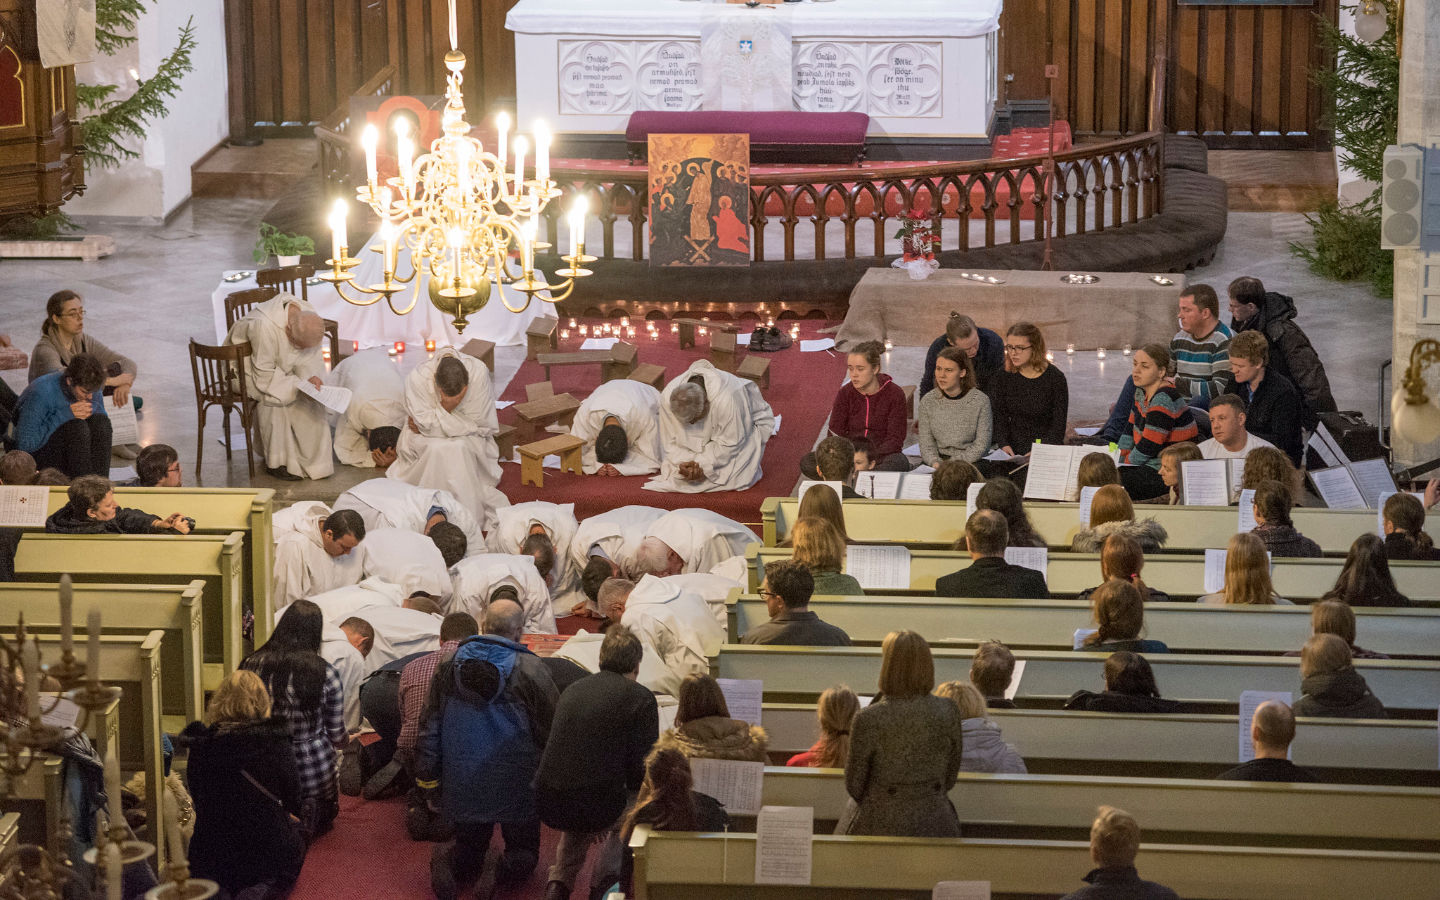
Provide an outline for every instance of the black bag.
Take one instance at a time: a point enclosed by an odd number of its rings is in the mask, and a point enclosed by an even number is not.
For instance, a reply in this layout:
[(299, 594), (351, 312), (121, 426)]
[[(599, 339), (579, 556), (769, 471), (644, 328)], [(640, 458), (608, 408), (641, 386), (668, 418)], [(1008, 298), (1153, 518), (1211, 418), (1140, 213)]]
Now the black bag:
[(1386, 456), (1387, 451), (1380, 443), (1379, 428), (1365, 421), (1363, 414), (1358, 411), (1341, 411), (1330, 413), (1319, 413), (1319, 420), (1326, 427), (1345, 454), (1352, 462), (1382, 457)]
[(793, 342), (790, 337), (775, 326), (762, 326), (756, 327), (752, 334), (749, 346), (749, 350), (753, 352), (777, 352), (791, 347)]

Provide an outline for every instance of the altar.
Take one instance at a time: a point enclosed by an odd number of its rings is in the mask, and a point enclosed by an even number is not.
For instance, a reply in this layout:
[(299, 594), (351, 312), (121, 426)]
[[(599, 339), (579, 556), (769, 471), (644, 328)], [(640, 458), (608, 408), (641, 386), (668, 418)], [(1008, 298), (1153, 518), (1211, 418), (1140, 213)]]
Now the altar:
[(522, 124), (543, 118), (557, 134), (623, 132), (630, 113), (638, 110), (773, 109), (825, 112), (856, 111), (869, 114), (871, 136), (986, 139), (996, 98), (997, 38), (1001, 0), (914, 0), (900, 5), (879, 0), (814, 0), (758, 6), (677, 0), (521, 0), (507, 13), (506, 26), (515, 35), (518, 115)]

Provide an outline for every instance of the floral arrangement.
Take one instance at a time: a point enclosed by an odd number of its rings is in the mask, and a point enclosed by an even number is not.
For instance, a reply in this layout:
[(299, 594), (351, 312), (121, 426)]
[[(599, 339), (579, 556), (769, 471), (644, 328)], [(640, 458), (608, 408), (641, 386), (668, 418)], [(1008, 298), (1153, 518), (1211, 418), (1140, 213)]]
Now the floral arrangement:
[(906, 269), (913, 280), (922, 280), (939, 267), (939, 263), (935, 259), (935, 251), (942, 239), (932, 231), (932, 217), (927, 211), (918, 206), (899, 216), (900, 226), (893, 237), (902, 241), (902, 256), (892, 263), (893, 267)]

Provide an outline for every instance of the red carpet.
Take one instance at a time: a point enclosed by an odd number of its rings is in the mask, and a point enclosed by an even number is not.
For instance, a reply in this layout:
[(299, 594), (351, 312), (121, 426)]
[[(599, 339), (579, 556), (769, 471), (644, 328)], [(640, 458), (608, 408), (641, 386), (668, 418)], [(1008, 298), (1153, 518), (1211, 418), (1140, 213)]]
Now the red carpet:
[[(620, 478), (563, 474), (555, 470), (545, 469), (543, 489), (521, 484), (519, 463), (504, 464), (500, 488), (513, 503), (536, 500), (575, 504), (578, 519), (620, 506), (634, 504), (668, 509), (701, 505), (747, 525), (758, 523), (761, 502), (768, 497), (789, 495), (798, 477), (798, 460), (811, 449), (828, 414), (833, 397), (844, 375), (844, 357), (827, 352), (801, 353), (798, 340), (819, 338), (818, 330), (830, 324), (819, 320), (801, 320), (800, 337), (791, 349), (763, 355), (770, 360), (770, 386), (764, 396), (778, 416), (784, 417), (779, 434), (771, 438), (765, 450), (762, 479), (748, 491), (693, 494), (651, 492), (641, 489), (646, 477)], [(709, 357), (708, 337), (697, 337), (697, 346), (681, 351), (667, 321), (657, 321), (658, 340), (650, 341), (643, 321), (631, 320), (637, 330), (638, 362), (664, 365), (667, 383), (697, 359)], [(571, 393), (581, 400), (599, 384), (599, 366), (558, 367), (553, 370), (555, 391)], [(537, 363), (526, 361), (501, 397), (505, 400), (524, 401), (526, 384), (543, 380), (544, 372)], [(569, 338), (561, 341), (561, 350), (577, 350), (581, 342), (577, 329), (570, 329)], [(500, 411), (500, 422), (513, 425), (515, 417), (511, 410)], [(786, 330), (798, 320), (786, 319), (778, 323)], [(740, 322), (743, 331), (753, 330), (754, 322)], [(593, 327), (597, 320), (581, 319), (578, 323)], [(568, 328), (569, 319), (561, 318), (561, 329)]]

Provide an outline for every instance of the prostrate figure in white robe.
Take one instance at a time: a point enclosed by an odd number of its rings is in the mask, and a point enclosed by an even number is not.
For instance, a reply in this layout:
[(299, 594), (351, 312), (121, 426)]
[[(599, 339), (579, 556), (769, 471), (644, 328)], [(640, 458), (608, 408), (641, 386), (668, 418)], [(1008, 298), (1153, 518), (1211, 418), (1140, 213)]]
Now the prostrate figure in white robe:
[(466, 538), (466, 555), (485, 552), (486, 542), (480, 523), (451, 492), (437, 489), (417, 487), (395, 479), (377, 477), (361, 482), (340, 495), (335, 502), (334, 509), (353, 509), (360, 514), (368, 529), (399, 528), (428, 535), (437, 523), (448, 522), (458, 527)]
[(670, 511), (652, 523), (641, 546), (637, 563), (642, 572), (658, 576), (708, 572), (732, 557), (744, 555), (749, 544), (760, 542), (759, 536), (743, 525), (707, 509), (681, 509)]
[(324, 333), (324, 323), (309, 304), (285, 292), (255, 306), (228, 331), (226, 345), (249, 342), (252, 352), (245, 364), (248, 395), (257, 400), (257, 424), (268, 474), (286, 480), (315, 479), (329, 477), (334, 471), (332, 441), (326, 408), (299, 390), (300, 383), (307, 381), (320, 389), (325, 371), (320, 346)]
[(583, 471), (589, 475), (631, 476), (652, 474), (660, 471), (659, 416), (660, 392), (650, 385), (627, 379), (618, 379), (601, 384), (581, 404), (574, 418), (570, 434), (586, 442), (582, 450)]
[(609, 620), (618, 621), (636, 633), (644, 645), (653, 650), (670, 675), (663, 686), (657, 689), (664, 693), (677, 694), (680, 682), (689, 675), (709, 672), (709, 658), (717, 654), (725, 639), (725, 629), (717, 623), (704, 600), (699, 596), (663, 579), (645, 575), (638, 584), (616, 578), (603, 585), (600, 594), (601, 613)]
[[(325, 623), (336, 626), (365, 608), (384, 605), (400, 607), (406, 598), (399, 586), (372, 577), (366, 578), (358, 583), (315, 594), (305, 598), (316, 604), (321, 610)], [(284, 613), (284, 609), (276, 609), (275, 620), (277, 624)]]
[(443, 606), (448, 604), (452, 588), (449, 573), (450, 567), (464, 558), (464, 537), (455, 526), (441, 523), (428, 536), (404, 529), (382, 528), (367, 532), (364, 557), (364, 574), (398, 586), (405, 598), (419, 591), (437, 598)]
[(711, 573), (692, 573), (669, 576), (661, 579), (665, 583), (695, 594), (704, 600), (718, 623), (722, 629), (728, 629), (728, 612), (726, 606), (726, 601), (733, 590), (744, 588), (744, 582), (723, 575)]
[(643, 506), (633, 505), (612, 509), (580, 521), (571, 545), (571, 558), (575, 567), (580, 570), (581, 589), (586, 599), (571, 609), (573, 614), (589, 613), (598, 614), (596, 599), (599, 587), (608, 578), (621, 577), (633, 580), (644, 574), (638, 567), (639, 549), (651, 525), (665, 514), (665, 510)]
[(294, 601), (348, 585), (358, 584), (362, 580), (363, 568), (362, 554), (352, 553), (366, 536), (365, 526), (359, 515), (351, 510), (341, 510), (322, 517), (317, 513), (307, 518), (298, 529), (285, 531), (276, 543), (272, 598), (277, 609), (282, 609)]
[[(574, 565), (571, 555), (571, 547), (578, 528), (573, 504), (558, 504), (541, 501), (532, 501), (513, 505), (497, 511), (497, 526), (489, 533), (488, 546), (493, 553), (535, 553), (537, 567), (549, 586), (556, 616), (568, 615), (572, 604), (583, 597), (580, 592), (579, 572)], [(535, 536), (548, 537), (553, 556), (547, 566), (546, 561), (547, 554), (533, 548)]]
[(347, 731), (353, 734), (359, 729), (361, 722), (359, 695), (360, 685), (371, 670), (367, 663), (366, 657), (373, 642), (370, 635), (354, 627), (347, 628), (327, 623), (322, 631), (321, 658), (336, 668), (342, 682), (344, 714)]
[(486, 608), (498, 593), (518, 603), (525, 612), (524, 632), (528, 633), (557, 634), (549, 589), (535, 566), (533, 556), (491, 553), (472, 556), (462, 560), (451, 569), (453, 597), (448, 612), (467, 612), (479, 622), (483, 620)]
[(665, 388), (661, 398), (659, 415), (661, 452), (660, 474), (643, 486), (650, 491), (691, 493), (748, 489), (760, 479), (763, 450), (774, 429), (774, 414), (755, 383), (717, 369), (707, 360), (698, 360)]
[(354, 354), (341, 361), (331, 372), (327, 383), (351, 390), (352, 399), (345, 412), (337, 419), (334, 435), (334, 453), (342, 464), (359, 467), (387, 467), (395, 461), (399, 430), (405, 426), (404, 381), (396, 364), (382, 346)]
[[(646, 637), (641, 636), (642, 656), (636, 681), (654, 693), (674, 698), (680, 683), (672, 674)], [(553, 655), (570, 661), (591, 673), (600, 672), (599, 653), (605, 634), (581, 630), (565, 642)], [(673, 721), (674, 713), (673, 707), (670, 714)]]
[(389, 663), (414, 653), (438, 649), (440, 628), (443, 617), (429, 611), (401, 606), (379, 605), (358, 610), (352, 615), (357, 619), (365, 621), (373, 631), (373, 643), (366, 657), (366, 671), (373, 672)]
[(388, 468), (387, 476), (413, 485), (449, 491), (489, 528), (494, 528), (496, 509), (510, 504), (497, 487), (501, 474), (495, 437), (499, 427), (489, 369), (480, 360), (448, 349), (410, 372), (405, 381), (405, 402), (408, 419), (397, 446), (397, 461)]
[(312, 521), (328, 517), (333, 510), (322, 501), (299, 501), (289, 506), (276, 510), (272, 517), (272, 535), (277, 544), (288, 532), (307, 532)]

